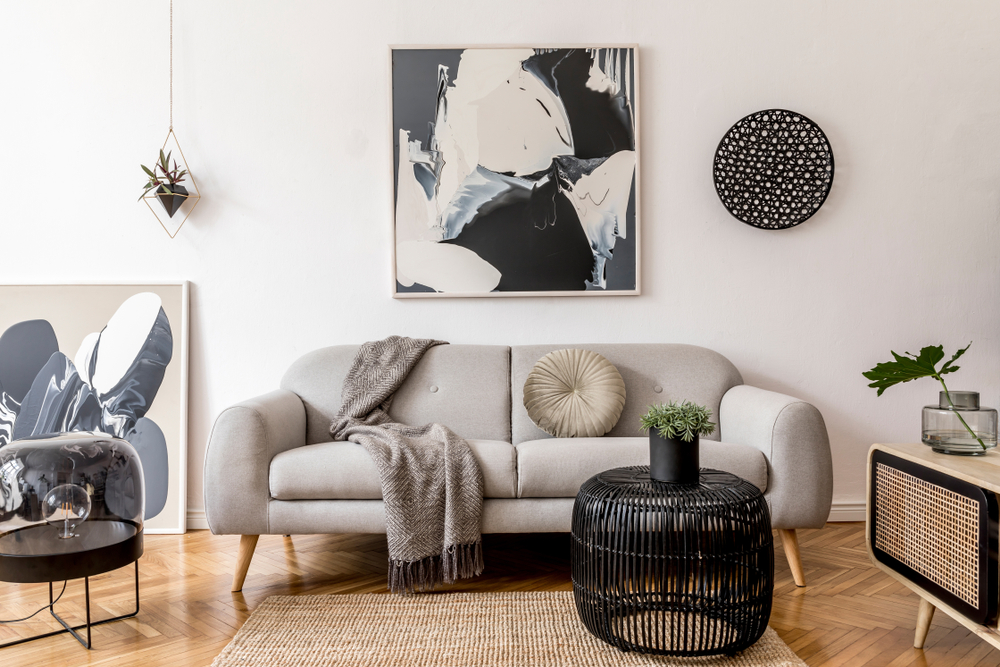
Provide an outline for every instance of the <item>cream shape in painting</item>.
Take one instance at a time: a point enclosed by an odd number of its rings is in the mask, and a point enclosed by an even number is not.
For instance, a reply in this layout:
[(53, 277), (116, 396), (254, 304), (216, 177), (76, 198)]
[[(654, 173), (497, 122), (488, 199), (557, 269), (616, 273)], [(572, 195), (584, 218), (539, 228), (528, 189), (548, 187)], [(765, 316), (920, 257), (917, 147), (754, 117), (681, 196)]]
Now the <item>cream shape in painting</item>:
[(629, 201), (636, 160), (635, 151), (620, 151), (607, 159), (589, 174), (580, 177), (578, 181), (563, 192), (574, 206), (582, 226), (596, 254), (611, 260), (616, 238), (626, 238), (625, 215)]
[(438, 197), (440, 201), (437, 211), (442, 212), (465, 180), (481, 163), (480, 152), (479, 101), (501, 86), (522, 67), (522, 62), (533, 54), (532, 49), (469, 49), (462, 52), (458, 71), (450, 73), (454, 78), (449, 84), (444, 96), (445, 105), (439, 104), (435, 120), (435, 139), (443, 161), (439, 180)]
[[(112, 389), (132, 368), (137, 358), (147, 344), (148, 339), (161, 310), (161, 298), (153, 292), (142, 292), (129, 297), (116, 311), (99, 337), (99, 348), (97, 352), (97, 360), (91, 384), (98, 392), (103, 393)], [(80, 358), (79, 351), (76, 358)]]
[(519, 68), (509, 79), (486, 96), (476, 102), (478, 108), (479, 164), (496, 172), (524, 176), (547, 169), (555, 156), (573, 155), (573, 141), (565, 111), (561, 102), (532, 74)]
[(411, 285), (415, 282), (441, 292), (464, 293), (480, 293), (493, 291), (500, 279), (500, 273), (490, 264), (468, 249), (452, 244), (421, 241), (411, 241), (398, 244), (396, 248), (397, 278), (403, 285)]

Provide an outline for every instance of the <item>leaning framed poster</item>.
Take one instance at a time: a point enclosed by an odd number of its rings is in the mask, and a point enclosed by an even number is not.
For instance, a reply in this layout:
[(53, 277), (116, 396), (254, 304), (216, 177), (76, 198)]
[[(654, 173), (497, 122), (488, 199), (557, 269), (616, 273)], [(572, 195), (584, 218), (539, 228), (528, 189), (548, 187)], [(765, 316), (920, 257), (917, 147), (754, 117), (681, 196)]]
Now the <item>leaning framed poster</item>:
[(546, 47), (524, 46), (390, 46), (391, 129), (393, 138), (393, 294), (395, 298), (477, 296), (635, 295), (640, 293), (640, 239), (638, 205), (638, 50), (635, 45)]
[[(143, 467), (145, 498), (145, 533), (184, 533), (186, 526), (188, 302), (190, 293), (187, 282), (159, 284), (0, 285), (0, 461), (4, 446), (13, 440), (67, 431), (93, 431), (124, 438), (137, 450)], [(0, 500), (18, 495), (0, 493)]]

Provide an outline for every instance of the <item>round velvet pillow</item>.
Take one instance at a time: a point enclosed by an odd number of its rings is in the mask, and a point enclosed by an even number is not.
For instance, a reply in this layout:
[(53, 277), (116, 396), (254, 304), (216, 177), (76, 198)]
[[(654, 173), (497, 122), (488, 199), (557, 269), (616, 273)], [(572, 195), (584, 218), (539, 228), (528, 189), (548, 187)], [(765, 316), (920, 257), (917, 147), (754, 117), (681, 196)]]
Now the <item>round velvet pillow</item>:
[(602, 356), (591, 351), (576, 349), (564, 349), (549, 353), (538, 361), (529, 374), (524, 386), (524, 405), (532, 421), (542, 430), (557, 437), (599, 437), (610, 431), (618, 421), (624, 407), (626, 394), (624, 381), (615, 366)]

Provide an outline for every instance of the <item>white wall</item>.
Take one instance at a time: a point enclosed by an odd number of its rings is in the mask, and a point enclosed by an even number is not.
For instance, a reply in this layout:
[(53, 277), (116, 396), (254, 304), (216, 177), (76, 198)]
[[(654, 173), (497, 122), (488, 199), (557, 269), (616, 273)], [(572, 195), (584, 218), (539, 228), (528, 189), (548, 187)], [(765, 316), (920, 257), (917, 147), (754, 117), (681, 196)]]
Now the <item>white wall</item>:
[[(846, 508), (864, 501), (864, 456), (870, 443), (918, 440), (920, 406), (937, 398), (930, 380), (897, 387), (877, 399), (860, 373), (897, 351), (943, 342), (948, 350), (975, 341), (951, 387), (981, 390), (985, 404), (1000, 404), (998, 213), (1000, 209), (1000, 3), (897, 0), (619, 1), (578, 0), (293, 2), (175, 0), (175, 127), (204, 198), (176, 240), (170, 240), (137, 197), (144, 179), (137, 165), (153, 159), (167, 129), (167, 2), (0, 2), (0, 182), (3, 188), (1, 282), (154, 280), (183, 278), (192, 280), (189, 503), (192, 510), (203, 508), (201, 463), (212, 420), (228, 404), (274, 388), (290, 361), (316, 347), (403, 334), (467, 343), (596, 342), (684, 342), (715, 348), (739, 366), (747, 382), (804, 398), (821, 408), (830, 430), (836, 470), (835, 501)], [(641, 47), (642, 297), (397, 301), (390, 298), (390, 140), (387, 115), (387, 43), (570, 43), (635, 42)], [(724, 211), (711, 182), (711, 159), (721, 135), (743, 114), (770, 107), (794, 108), (815, 120), (830, 137), (837, 163), (833, 191), (820, 213), (797, 229), (769, 233), (743, 225)]]

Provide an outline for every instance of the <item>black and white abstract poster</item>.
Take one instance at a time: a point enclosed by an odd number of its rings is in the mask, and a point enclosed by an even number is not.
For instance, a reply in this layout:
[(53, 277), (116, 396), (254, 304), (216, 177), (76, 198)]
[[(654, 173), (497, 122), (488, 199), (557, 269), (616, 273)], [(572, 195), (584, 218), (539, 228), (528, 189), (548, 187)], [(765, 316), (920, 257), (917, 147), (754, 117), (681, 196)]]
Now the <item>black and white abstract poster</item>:
[[(6, 445), (16, 440), (76, 431), (101, 433), (124, 439), (136, 449), (142, 465), (144, 482), (144, 533), (183, 533), (186, 529), (187, 375), (188, 283), (167, 284), (75, 285), (0, 285), (0, 462)], [(0, 489), (0, 501), (14, 496)], [(6, 482), (0, 473), (0, 487)]]
[(395, 297), (639, 294), (637, 190), (637, 164), (636, 47), (556, 48), (392, 48), (392, 125), (394, 149)]

